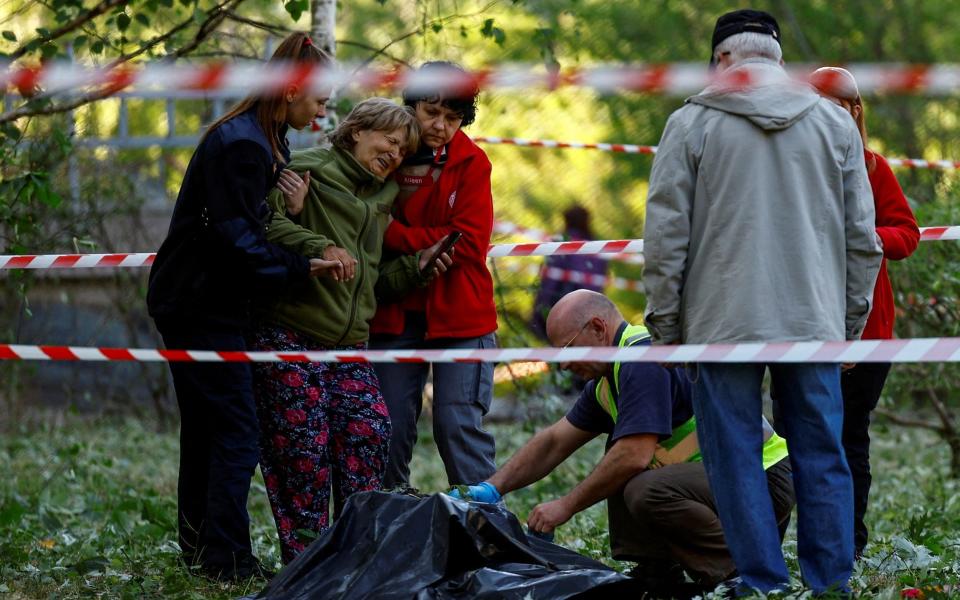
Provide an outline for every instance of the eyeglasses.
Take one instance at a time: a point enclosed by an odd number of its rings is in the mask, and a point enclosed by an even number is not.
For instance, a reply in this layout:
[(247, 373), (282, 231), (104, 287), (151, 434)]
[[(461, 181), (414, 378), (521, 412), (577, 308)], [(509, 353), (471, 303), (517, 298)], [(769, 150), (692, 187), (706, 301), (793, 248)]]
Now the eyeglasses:
[(576, 335), (571, 338), (568, 342), (561, 347), (561, 349), (565, 349), (569, 347), (585, 330), (590, 323), (590, 321), (586, 321), (583, 325), (579, 330)]

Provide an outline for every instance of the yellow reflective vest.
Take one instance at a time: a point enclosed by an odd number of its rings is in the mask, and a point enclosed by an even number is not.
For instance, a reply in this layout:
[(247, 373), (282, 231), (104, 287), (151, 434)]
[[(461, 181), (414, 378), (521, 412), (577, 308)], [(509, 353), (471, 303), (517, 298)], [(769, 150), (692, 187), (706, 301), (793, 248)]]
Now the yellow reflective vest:
[[(671, 437), (657, 444), (653, 458), (648, 468), (656, 468), (667, 465), (685, 462), (698, 462), (702, 460), (697, 439), (695, 416), (673, 429)], [(595, 388), (596, 399), (600, 406), (612, 419), (615, 424), (618, 418), (618, 411), (616, 401), (620, 393), (619, 379), (621, 362), (614, 362), (612, 384), (608, 376), (601, 377)], [(771, 431), (763, 446), (763, 469), (768, 469), (788, 455), (786, 441), (775, 433)], [(636, 345), (651, 339), (646, 327), (628, 324), (617, 343), (620, 348)]]

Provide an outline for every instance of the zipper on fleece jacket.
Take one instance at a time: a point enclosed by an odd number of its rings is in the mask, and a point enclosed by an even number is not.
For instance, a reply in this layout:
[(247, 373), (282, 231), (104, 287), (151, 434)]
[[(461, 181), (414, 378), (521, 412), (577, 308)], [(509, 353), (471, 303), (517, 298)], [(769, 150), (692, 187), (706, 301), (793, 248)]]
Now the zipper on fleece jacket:
[[(358, 291), (364, 276), (364, 272), (365, 260), (361, 260), (362, 257), (358, 256), (358, 272), (352, 295), (351, 310), (346, 325), (345, 329), (337, 343), (336, 346), (341, 346), (346, 336), (351, 330), (356, 317), (359, 301)], [(362, 241), (369, 223), (371, 210), (369, 205), (361, 199), (360, 201), (365, 209), (364, 219), (361, 226), (357, 240), (356, 247), (358, 251), (358, 255), (362, 253)]]

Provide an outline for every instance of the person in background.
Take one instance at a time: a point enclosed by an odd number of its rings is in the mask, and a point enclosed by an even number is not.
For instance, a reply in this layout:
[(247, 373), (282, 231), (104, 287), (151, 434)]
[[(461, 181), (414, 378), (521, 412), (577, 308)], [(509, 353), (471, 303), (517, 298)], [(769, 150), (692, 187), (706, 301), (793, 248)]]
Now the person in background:
[[(886, 266), (886, 260), (902, 260), (910, 256), (918, 246), (920, 233), (915, 217), (894, 174), (884, 157), (867, 148), (864, 107), (856, 81), (848, 70), (835, 67), (822, 67), (811, 75), (810, 82), (822, 96), (839, 105), (854, 118), (865, 148), (865, 160), (876, 213), (876, 234), (884, 255), (873, 294), (873, 307), (860, 339), (892, 339), (895, 316), (894, 298)], [(871, 483), (869, 452), (870, 439), (869, 434), (870, 414), (877, 405), (886, 379), (891, 367), (891, 363), (865, 363), (856, 365), (846, 365), (840, 379), (844, 403), (843, 445), (853, 478), (854, 496), (854, 540), (855, 556), (859, 559), (867, 543), (868, 533), (864, 520)]]
[[(146, 305), (168, 349), (243, 351), (253, 303), (291, 283), (333, 270), (338, 263), (322, 252), (306, 255), (289, 252), (265, 240), (265, 230), (271, 213), (264, 200), (290, 156), (284, 135), (288, 128), (300, 129), (324, 114), (330, 90), (313, 90), (290, 84), (276, 93), (246, 98), (208, 128), (188, 165), (166, 237), (151, 268)], [(170, 362), (181, 418), (178, 493), (178, 531), (183, 560), (214, 579), (233, 579), (270, 575), (252, 555), (247, 504), (250, 482), (259, 458), (257, 420), (252, 391), (252, 371), (249, 363), (233, 362), (218, 364)], [(312, 44), (304, 33), (292, 33), (283, 40), (269, 62), (274, 64), (291, 62), (312, 67), (332, 66), (332, 59)]]
[[(408, 255), (433, 245), (455, 231), (461, 233), (454, 261), (448, 272), (428, 287), (410, 295), (401, 302), (381, 303), (372, 325), (371, 347), (378, 349), (434, 348), (483, 349), (494, 348), (497, 320), (492, 279), (485, 262), (493, 227), (490, 160), (461, 129), (474, 122), (479, 88), (463, 70), (450, 62), (429, 62), (420, 67), (419, 74), (434, 81), (448, 82), (450, 89), (426, 85), (404, 89), (402, 102), (414, 110), (421, 127), (421, 145), (417, 152), (406, 159), (395, 175), (401, 189), (384, 240), (385, 250)], [(492, 363), (436, 363), (432, 365), (434, 436), (450, 485), (481, 481), (495, 472), (495, 445), (493, 436), (482, 428), (482, 417), (489, 411), (493, 386)], [(388, 488), (409, 485), (409, 465), (416, 440), (424, 387), (431, 364), (377, 364), (376, 369), (393, 424), (389, 467), (385, 478)]]
[[(717, 79), (669, 117), (651, 173), (646, 213), (644, 286), (647, 292), (646, 322), (656, 344), (729, 344), (749, 342), (840, 341), (859, 339), (867, 320), (882, 254), (874, 229), (875, 217), (859, 132), (847, 112), (817, 95), (809, 85), (793, 82), (782, 66), (780, 29), (774, 17), (762, 11), (738, 10), (719, 17), (712, 38), (711, 64), (719, 71)], [(738, 593), (782, 591), (788, 586), (789, 576), (759, 454), (762, 437), (762, 384), (767, 368), (779, 393), (780, 422), (789, 445), (797, 503), (797, 551), (802, 577), (815, 594), (848, 592), (853, 563), (853, 488), (842, 445), (843, 409), (838, 363), (716, 363), (704, 362), (690, 365), (700, 447), (728, 547), (742, 579)]]
[[(606, 278), (607, 262), (604, 257), (596, 255), (556, 255), (547, 257), (540, 273), (540, 285), (534, 303), (531, 325), (533, 332), (542, 339), (547, 340), (546, 331), (546, 318), (552, 306), (569, 292), (579, 289), (586, 289), (598, 292), (603, 292), (603, 284), (594, 280)], [(585, 207), (576, 204), (563, 211), (564, 225), (563, 241), (586, 241), (594, 239), (590, 224), (590, 213)], [(570, 279), (579, 277), (589, 279), (584, 281), (574, 281)]]
[[(383, 233), (399, 186), (389, 178), (406, 154), (413, 153), (419, 145), (419, 127), (412, 110), (380, 97), (359, 102), (331, 135), (332, 148), (314, 148), (293, 153), (290, 168), (295, 174), (305, 170), (305, 187), (292, 180), (290, 189), (273, 193), (269, 200), (275, 211), (266, 239), (303, 255), (318, 254), (337, 247), (343, 257), (344, 277), (337, 279), (314, 279), (296, 284), (263, 311), (251, 345), (257, 350), (301, 353), (310, 350), (365, 350), (378, 295), (396, 296), (426, 283), (426, 263), (436, 248), (419, 254), (381, 262)], [(254, 392), (261, 429), (261, 469), (279, 533), (283, 563), (290, 563), (312, 538), (330, 526), (329, 507), (332, 494), (337, 513), (352, 493), (380, 489), (387, 464), (391, 424), (373, 368), (369, 363), (282, 362), (257, 364), (254, 368)], [(450, 259), (439, 264), (444, 271)]]

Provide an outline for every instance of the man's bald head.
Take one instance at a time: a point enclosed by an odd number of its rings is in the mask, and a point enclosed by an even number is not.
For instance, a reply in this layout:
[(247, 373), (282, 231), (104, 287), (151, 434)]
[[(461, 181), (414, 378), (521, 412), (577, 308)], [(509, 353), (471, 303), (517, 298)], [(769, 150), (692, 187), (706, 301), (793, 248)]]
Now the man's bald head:
[[(546, 326), (547, 335), (553, 346), (561, 346), (568, 343), (587, 323), (594, 319), (598, 319), (607, 324), (612, 331), (611, 336), (615, 334), (617, 328), (625, 320), (615, 304), (604, 295), (590, 290), (581, 289), (568, 293), (555, 304), (547, 317)], [(612, 343), (612, 339), (605, 342)]]

